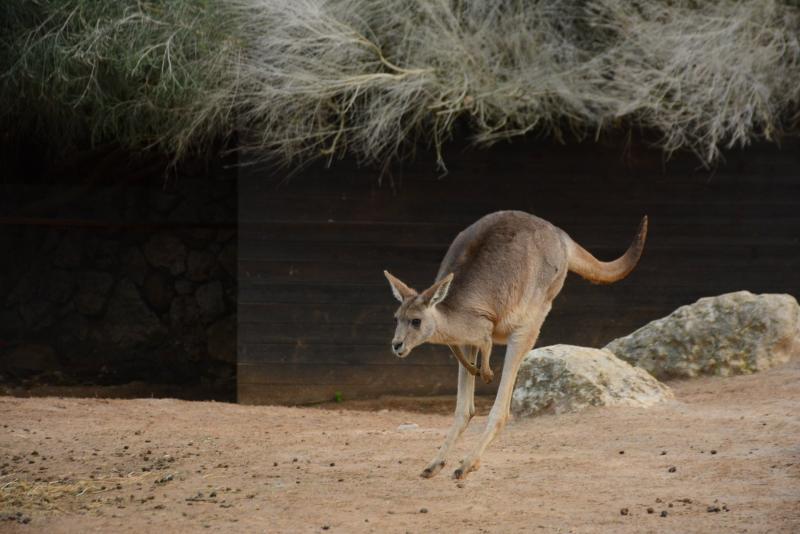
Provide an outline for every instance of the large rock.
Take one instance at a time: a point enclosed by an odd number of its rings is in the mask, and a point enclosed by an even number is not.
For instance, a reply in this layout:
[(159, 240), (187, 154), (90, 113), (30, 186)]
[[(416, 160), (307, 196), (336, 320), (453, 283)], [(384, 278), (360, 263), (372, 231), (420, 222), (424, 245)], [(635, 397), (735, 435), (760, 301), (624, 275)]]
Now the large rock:
[(627, 406), (648, 407), (673, 397), (671, 390), (643, 370), (632, 366), (616, 357), (610, 351), (569, 345), (554, 345), (533, 350), (523, 359), (512, 398), (511, 411), (516, 416), (531, 416), (543, 414), (556, 414), (581, 410), (589, 406)]
[(784, 294), (771, 294), (755, 295), (745, 290), (714, 297), (702, 298), (693, 304), (680, 307), (668, 316), (652, 322), (627, 336), (614, 340), (605, 347), (621, 358), (648, 371), (659, 379), (692, 377), (700, 375), (719, 375), (724, 376), (756, 372), (787, 361), (792, 355), (800, 352), (800, 307), (794, 297)]

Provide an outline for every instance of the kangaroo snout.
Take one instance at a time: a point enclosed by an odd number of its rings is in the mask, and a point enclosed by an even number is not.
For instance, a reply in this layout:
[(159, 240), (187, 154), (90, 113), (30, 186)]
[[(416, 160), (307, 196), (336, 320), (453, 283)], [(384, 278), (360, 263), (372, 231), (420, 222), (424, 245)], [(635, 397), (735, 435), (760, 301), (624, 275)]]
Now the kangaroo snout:
[(397, 356), (402, 358), (407, 355), (408, 351), (404, 347), (404, 342), (394, 342), (393, 340), (392, 347), (393, 353)]

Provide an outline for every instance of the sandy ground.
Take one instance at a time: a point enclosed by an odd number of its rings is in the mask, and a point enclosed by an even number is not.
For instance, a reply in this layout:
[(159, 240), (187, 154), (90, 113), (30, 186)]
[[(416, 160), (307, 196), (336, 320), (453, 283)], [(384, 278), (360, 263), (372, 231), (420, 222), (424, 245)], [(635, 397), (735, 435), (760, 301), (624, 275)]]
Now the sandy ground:
[[(458, 458), (476, 438), (486, 417), (474, 420), (445, 471), (430, 481), (417, 477), (443, 439), (453, 401), (389, 399), (319, 408), (248, 407), (228, 404), (169, 400), (124, 400), (0, 397), (0, 530), (14, 532), (196, 532), (205, 529), (250, 532), (800, 532), (800, 361), (758, 375), (672, 383), (678, 400), (649, 410), (599, 408), (576, 414), (512, 421), (483, 458), (483, 467), (461, 485), (448, 478)], [(405, 423), (417, 423), (417, 429), (398, 430)]]

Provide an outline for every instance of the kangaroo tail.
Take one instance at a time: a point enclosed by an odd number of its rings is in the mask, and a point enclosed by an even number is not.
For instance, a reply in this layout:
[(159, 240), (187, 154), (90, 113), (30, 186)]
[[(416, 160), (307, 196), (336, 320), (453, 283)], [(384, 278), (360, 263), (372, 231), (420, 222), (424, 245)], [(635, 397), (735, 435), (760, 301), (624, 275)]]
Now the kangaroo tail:
[(568, 269), (595, 284), (606, 284), (616, 282), (624, 278), (635, 268), (641, 255), (645, 243), (648, 225), (648, 219), (645, 215), (641, 222), (636, 236), (626, 252), (616, 260), (609, 262), (603, 262), (598, 260), (586, 250), (567, 236), (568, 258)]

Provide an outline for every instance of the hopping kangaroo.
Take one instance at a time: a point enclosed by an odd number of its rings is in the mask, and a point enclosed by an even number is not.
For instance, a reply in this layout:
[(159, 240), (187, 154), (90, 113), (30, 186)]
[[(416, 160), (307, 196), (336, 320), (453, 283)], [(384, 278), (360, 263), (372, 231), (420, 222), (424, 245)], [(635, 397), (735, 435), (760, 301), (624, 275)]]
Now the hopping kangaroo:
[[(404, 358), (417, 346), (425, 342), (448, 345), (459, 361), (458, 390), (454, 422), (436, 456), (420, 475), (427, 478), (437, 474), (445, 464), (446, 455), (468, 424), (474, 413), (474, 393), (475, 377), (478, 373), (488, 383), (493, 377), (489, 362), (493, 344), (507, 345), (499, 389), (485, 429), (476, 447), (464, 458), (453, 476), (460, 479), (479, 467), (481, 455), (508, 419), (511, 396), (521, 361), (535, 343), (542, 324), (562, 286), (569, 270), (594, 283), (611, 283), (622, 279), (633, 270), (642, 252), (647, 232), (647, 216), (643, 218), (636, 237), (624, 255), (612, 262), (599, 261), (569, 237), (567, 233), (546, 221), (524, 212), (502, 211), (484, 216), (459, 234), (450, 246), (441, 264), (434, 284), (420, 294), (384, 270), (394, 296), (401, 304), (395, 315), (397, 322), (392, 348), (397, 357)], [(480, 369), (475, 366), (479, 350), (481, 354)]]

